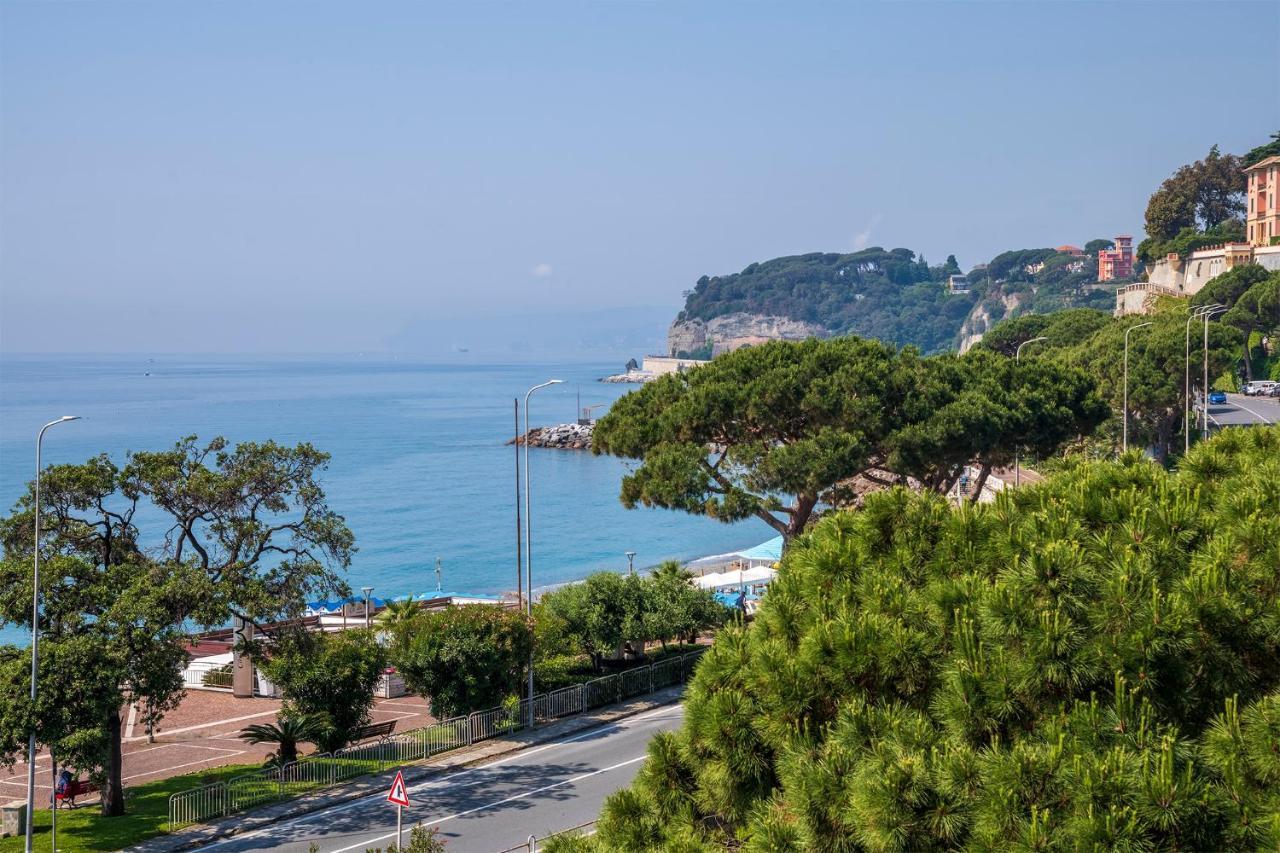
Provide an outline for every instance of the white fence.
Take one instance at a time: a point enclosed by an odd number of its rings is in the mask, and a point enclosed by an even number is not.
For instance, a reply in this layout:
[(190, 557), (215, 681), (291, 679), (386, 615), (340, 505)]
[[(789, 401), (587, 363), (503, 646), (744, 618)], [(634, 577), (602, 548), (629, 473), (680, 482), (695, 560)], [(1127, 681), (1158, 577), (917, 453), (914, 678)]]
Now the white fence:
[[(270, 768), (170, 795), (168, 831), (224, 817), (267, 803), (287, 799), (346, 782), (351, 779), (416, 761), (528, 727), (529, 699), (516, 705), (476, 712), (364, 744), (356, 744), (334, 752), (309, 756), (278, 768)], [(706, 648), (533, 697), (534, 722), (546, 722), (579, 713), (686, 681)]]

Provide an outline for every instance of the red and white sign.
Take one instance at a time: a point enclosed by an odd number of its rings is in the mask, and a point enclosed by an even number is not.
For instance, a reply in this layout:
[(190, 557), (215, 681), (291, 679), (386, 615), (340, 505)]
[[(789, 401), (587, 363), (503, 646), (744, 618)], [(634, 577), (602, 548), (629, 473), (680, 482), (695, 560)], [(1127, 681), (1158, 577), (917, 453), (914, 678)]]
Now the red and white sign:
[(397, 774), (393, 782), (387, 798), (388, 802), (404, 807), (410, 806), (406, 788), (401, 772), (397, 770)]

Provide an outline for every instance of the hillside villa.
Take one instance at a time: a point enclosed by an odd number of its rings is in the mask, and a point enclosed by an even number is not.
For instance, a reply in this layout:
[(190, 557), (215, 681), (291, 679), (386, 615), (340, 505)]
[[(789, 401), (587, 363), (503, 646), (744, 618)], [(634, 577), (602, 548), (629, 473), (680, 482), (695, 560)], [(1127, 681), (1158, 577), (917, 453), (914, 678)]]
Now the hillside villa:
[(1122, 287), (1116, 293), (1115, 316), (1150, 313), (1158, 297), (1191, 298), (1213, 278), (1238, 266), (1253, 263), (1272, 271), (1280, 271), (1280, 211), (1276, 199), (1280, 173), (1280, 156), (1272, 156), (1244, 169), (1247, 176), (1247, 203), (1246, 240), (1202, 248), (1183, 257), (1172, 253), (1149, 267), (1147, 280)]

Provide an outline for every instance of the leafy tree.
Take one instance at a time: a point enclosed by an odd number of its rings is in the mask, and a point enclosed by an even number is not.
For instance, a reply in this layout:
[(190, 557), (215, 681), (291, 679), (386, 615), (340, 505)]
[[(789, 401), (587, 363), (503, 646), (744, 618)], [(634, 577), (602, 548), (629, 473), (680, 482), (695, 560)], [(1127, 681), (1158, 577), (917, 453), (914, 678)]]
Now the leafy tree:
[[(181, 670), (187, 659), (184, 643), (187, 626), (223, 626), (235, 615), (259, 622), (297, 613), (310, 593), (345, 593), (339, 574), (350, 562), (352, 534), (328, 505), (315, 477), (328, 458), (305, 443), (291, 449), (271, 442), (239, 444), (232, 450), (222, 438), (201, 446), (193, 436), (165, 452), (131, 454), (122, 469), (104, 455), (80, 465), (51, 465), (42, 475), (42, 633), (39, 707), (29, 708), (26, 688), (4, 691), (0, 707), (0, 758), (10, 763), (23, 753), (32, 724), (40, 741), (102, 783), (102, 813), (119, 816), (125, 808), (121, 778), (121, 707), (137, 704), (152, 724), (182, 697)], [(30, 627), (34, 500), (30, 488), (0, 525), (0, 621)], [(11, 648), (0, 654), (0, 676), (14, 687), (29, 653)], [(134, 519), (139, 509), (162, 521), (147, 526), (161, 535), (145, 539)]]
[(1099, 251), (1106, 250), (1114, 248), (1115, 243), (1111, 240), (1099, 238), (1088, 241), (1084, 247), (1084, 251), (1088, 254), (1096, 256)]
[(328, 720), (325, 716), (316, 714), (281, 715), (275, 723), (248, 725), (240, 732), (239, 737), (250, 744), (275, 744), (279, 746), (271, 762), (281, 767), (297, 760), (299, 743), (304, 742), (314, 743), (324, 738), (329, 725)]
[(284, 717), (308, 718), (316, 736), (311, 740), (324, 752), (331, 752), (345, 746), (358, 728), (369, 723), (376, 685), (387, 665), (387, 654), (371, 631), (349, 630), (332, 634), (299, 629), (282, 632), (274, 644), (258, 643), (253, 652), (269, 679), (280, 688), (284, 697), (283, 712)]
[(640, 576), (624, 576), (611, 572), (596, 572), (579, 583), (570, 584), (545, 594), (536, 609), (535, 620), (549, 620), (580, 651), (590, 656), (594, 670), (599, 671), (604, 656), (620, 653), (627, 641), (642, 643), (647, 637), (652, 621), (646, 622), (644, 589)]
[(1194, 449), (1177, 473), (1136, 457), (1086, 464), (978, 507), (952, 507), (939, 497), (899, 490), (872, 495), (860, 512), (832, 513), (790, 550), (754, 624), (726, 630), (700, 662), (688, 691), (683, 728), (654, 738), (634, 785), (608, 798), (594, 836), (562, 849), (619, 851), (741, 849), (751, 851), (804, 850), (1074, 849), (1195, 850), (1271, 849), (1280, 843), (1280, 593), (1274, 577), (1280, 546), (1280, 427), (1229, 431)]
[(1280, 156), (1280, 132), (1271, 134), (1271, 141), (1255, 148), (1249, 151), (1242, 159), (1242, 166), (1246, 168), (1273, 156)]
[(1019, 368), (984, 352), (921, 359), (911, 350), (897, 352), (879, 342), (847, 338), (826, 341), (776, 342), (729, 353), (691, 372), (666, 376), (620, 399), (596, 426), (592, 450), (642, 461), (622, 481), (621, 500), (629, 507), (641, 504), (681, 510), (729, 522), (755, 516), (789, 539), (799, 534), (819, 507), (847, 500), (847, 482), (858, 476), (883, 484), (914, 478), (940, 493), (950, 489), (968, 462), (977, 460), (987, 469), (1011, 459), (1016, 448), (1032, 443), (1048, 452), (1066, 438), (1091, 431), (1106, 415), (1086, 378), (1072, 370), (1044, 364)]
[(1181, 167), (1151, 196), (1146, 211), (1146, 230), (1151, 239), (1168, 242), (1186, 228), (1207, 230), (1233, 219), (1239, 219), (1245, 212), (1244, 200), (1245, 182), (1240, 158), (1233, 155), (1222, 155), (1215, 144), (1204, 159)]
[(729, 614), (728, 609), (718, 602), (710, 591), (697, 588), (691, 582), (693, 576), (676, 561), (666, 561), (653, 574), (642, 581), (644, 612), (645, 640), (658, 640), (665, 649), (668, 640), (677, 639), (694, 642), (700, 632), (723, 625)]
[(1211, 280), (1190, 300), (1193, 306), (1220, 304), (1230, 309), (1220, 318), (1222, 322), (1238, 328), (1243, 335), (1242, 354), (1246, 378), (1253, 379), (1253, 367), (1250, 349), (1250, 340), (1254, 330), (1269, 331), (1280, 325), (1280, 273), (1270, 273), (1258, 264), (1250, 264), (1237, 267)]
[(442, 719), (496, 706), (507, 696), (519, 693), (521, 673), (525, 671), (532, 646), (532, 625), (523, 614), (495, 606), (478, 604), (459, 606), (424, 612), (419, 618), (400, 625), (392, 653), (392, 661), (408, 686), (423, 697), (429, 697), (433, 714)]

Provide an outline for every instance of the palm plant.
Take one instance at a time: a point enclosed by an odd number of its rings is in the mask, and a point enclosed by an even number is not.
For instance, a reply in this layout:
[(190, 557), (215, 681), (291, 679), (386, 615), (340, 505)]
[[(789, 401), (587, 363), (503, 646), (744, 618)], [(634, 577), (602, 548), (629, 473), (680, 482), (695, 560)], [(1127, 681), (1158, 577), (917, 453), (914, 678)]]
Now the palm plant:
[(282, 766), (298, 760), (298, 744), (302, 742), (314, 742), (321, 737), (328, 726), (327, 720), (321, 714), (296, 714), (279, 717), (275, 723), (249, 725), (238, 736), (250, 744), (266, 743), (279, 745), (274, 757), (274, 762)]
[(378, 628), (397, 636), (401, 634), (404, 628), (416, 621), (422, 612), (419, 602), (410, 597), (405, 599), (388, 602), (385, 608), (376, 616), (374, 621)]

